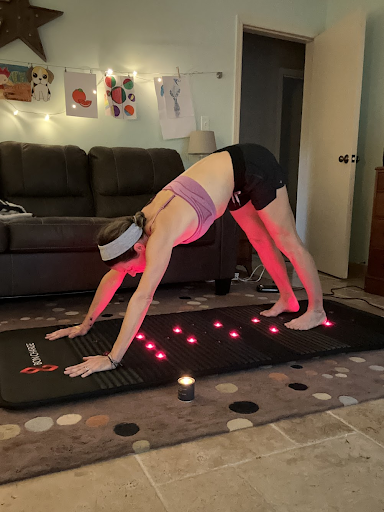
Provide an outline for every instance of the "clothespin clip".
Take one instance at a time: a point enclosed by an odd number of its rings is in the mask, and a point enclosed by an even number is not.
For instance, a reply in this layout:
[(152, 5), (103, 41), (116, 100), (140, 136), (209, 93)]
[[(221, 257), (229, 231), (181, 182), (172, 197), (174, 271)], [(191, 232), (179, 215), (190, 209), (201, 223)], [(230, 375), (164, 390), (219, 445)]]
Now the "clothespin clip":
[(176, 68), (177, 70), (179, 80), (181, 78), (180, 75), (179, 67)]

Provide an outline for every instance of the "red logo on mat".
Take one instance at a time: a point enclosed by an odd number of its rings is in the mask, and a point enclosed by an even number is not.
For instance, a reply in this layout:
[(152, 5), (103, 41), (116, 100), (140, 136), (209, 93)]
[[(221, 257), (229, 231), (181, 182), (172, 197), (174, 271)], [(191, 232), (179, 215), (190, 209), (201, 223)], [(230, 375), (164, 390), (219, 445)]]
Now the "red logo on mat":
[(20, 373), (30, 374), (34, 374), (40, 372), (51, 372), (59, 368), (55, 365), (43, 365), (43, 366), (39, 368), (35, 367), (28, 367), (20, 371)]

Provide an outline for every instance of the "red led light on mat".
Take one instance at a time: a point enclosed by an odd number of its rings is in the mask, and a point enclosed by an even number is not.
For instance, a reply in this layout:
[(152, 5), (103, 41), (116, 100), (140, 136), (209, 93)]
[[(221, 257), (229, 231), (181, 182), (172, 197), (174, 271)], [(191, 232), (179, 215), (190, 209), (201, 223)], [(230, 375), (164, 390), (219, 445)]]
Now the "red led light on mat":
[(150, 350), (155, 349), (155, 345), (152, 343), (148, 343), (144, 346), (146, 346), (146, 348)]
[(141, 340), (145, 339), (145, 335), (140, 333), (136, 335), (136, 338), (140, 340)]
[(332, 326), (333, 324), (333, 323), (327, 320), (328, 321), (325, 321), (323, 325), (328, 326)]
[(175, 327), (174, 329), (173, 327), (173, 332), (178, 333), (182, 333), (182, 329), (179, 327)]
[(232, 338), (238, 338), (240, 336), (236, 331), (232, 331), (229, 333)]
[(159, 352), (156, 354), (156, 358), (161, 359), (165, 359), (166, 357), (166, 356), (163, 352)]
[(260, 321), (261, 320), (257, 318), (253, 318), (252, 321), (254, 323), (259, 323)]
[(218, 328), (224, 326), (219, 322), (218, 321), (213, 324), (216, 328)]
[(274, 333), (278, 333), (279, 331), (276, 327), (272, 327), (268, 330), (270, 330), (270, 332)]
[(196, 343), (197, 341), (197, 339), (191, 336), (192, 337), (187, 338), (187, 342), (191, 344)]

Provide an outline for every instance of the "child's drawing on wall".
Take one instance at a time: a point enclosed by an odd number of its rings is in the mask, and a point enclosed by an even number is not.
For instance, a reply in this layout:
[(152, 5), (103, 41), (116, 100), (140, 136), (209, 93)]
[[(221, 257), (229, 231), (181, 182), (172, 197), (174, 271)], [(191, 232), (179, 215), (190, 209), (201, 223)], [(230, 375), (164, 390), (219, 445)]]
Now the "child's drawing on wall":
[(191, 95), (188, 78), (182, 75), (180, 78), (174, 76), (165, 76), (163, 79), (164, 96), (166, 105), (167, 117), (171, 119), (195, 116), (194, 115)]
[(0, 63), (0, 100), (24, 101), (29, 102), (31, 101), (31, 92), (30, 83), (28, 82), (27, 75), (28, 68), (23, 66), (13, 65)]

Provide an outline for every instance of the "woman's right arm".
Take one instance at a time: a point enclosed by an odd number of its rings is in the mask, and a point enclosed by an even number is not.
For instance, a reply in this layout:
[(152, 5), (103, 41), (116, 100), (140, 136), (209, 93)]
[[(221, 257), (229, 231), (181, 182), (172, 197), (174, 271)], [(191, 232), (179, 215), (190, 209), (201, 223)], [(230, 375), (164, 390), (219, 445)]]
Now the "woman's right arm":
[(46, 335), (45, 339), (54, 340), (67, 336), (71, 338), (84, 335), (88, 332), (98, 317), (109, 303), (120, 286), (125, 276), (124, 272), (118, 272), (112, 269), (111, 269), (101, 280), (87, 314), (81, 325), (58, 330)]

